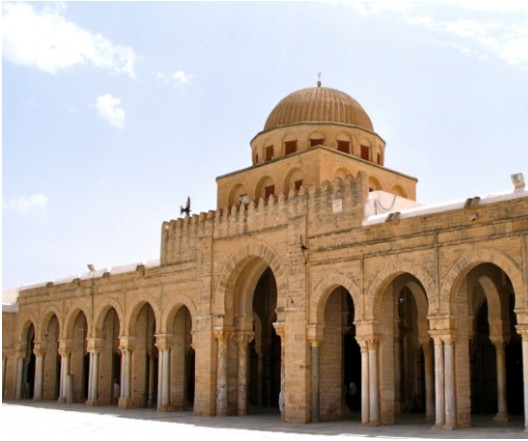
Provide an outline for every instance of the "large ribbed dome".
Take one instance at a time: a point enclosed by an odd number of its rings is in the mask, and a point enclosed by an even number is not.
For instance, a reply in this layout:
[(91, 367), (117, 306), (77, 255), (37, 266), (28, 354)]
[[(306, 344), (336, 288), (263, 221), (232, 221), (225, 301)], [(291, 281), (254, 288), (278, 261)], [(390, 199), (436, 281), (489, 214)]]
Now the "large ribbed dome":
[(361, 127), (373, 131), (373, 125), (368, 115), (359, 103), (348, 95), (340, 91), (334, 89), (323, 87), (314, 87), (299, 90), (287, 96), (278, 103), (269, 116), (264, 127), (264, 131), (281, 126), (305, 122), (331, 122), (347, 124)]

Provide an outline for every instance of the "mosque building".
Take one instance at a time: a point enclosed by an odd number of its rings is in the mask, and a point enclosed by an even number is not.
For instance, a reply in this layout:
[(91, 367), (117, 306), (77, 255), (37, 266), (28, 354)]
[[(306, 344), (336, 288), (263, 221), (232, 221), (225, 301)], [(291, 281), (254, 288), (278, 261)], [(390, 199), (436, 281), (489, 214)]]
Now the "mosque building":
[(251, 141), (251, 166), (217, 178), (217, 208), (206, 213), (190, 214), (162, 223), (160, 260), (100, 270), (20, 288), (15, 304), (3, 305), (3, 398), (85, 403), (92, 406), (113, 405), (123, 408), (154, 407), (161, 411), (190, 410), (201, 416), (247, 415), (275, 408), (285, 422), (300, 423), (346, 419), (372, 425), (393, 424), (401, 413), (424, 415), (436, 429), (451, 429), (472, 426), (472, 414), (484, 414), (497, 425), (519, 414), (528, 426), (528, 194), (521, 174), (514, 175), (511, 191), (428, 207), (416, 202), (417, 179), (385, 166), (385, 143), (362, 106), (347, 94), (319, 85), (290, 93), (273, 108), (262, 130)]

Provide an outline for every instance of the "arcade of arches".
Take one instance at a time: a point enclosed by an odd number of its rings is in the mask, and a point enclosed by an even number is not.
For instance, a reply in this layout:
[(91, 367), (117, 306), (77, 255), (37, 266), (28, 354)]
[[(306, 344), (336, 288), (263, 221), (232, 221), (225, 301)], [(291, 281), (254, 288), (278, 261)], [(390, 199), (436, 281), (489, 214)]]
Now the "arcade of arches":
[[(475, 414), (483, 415), (493, 426), (511, 420), (528, 425), (528, 191), (521, 188), (498, 197), (473, 198), (444, 206), (424, 207), (414, 201), (416, 179), (385, 167), (385, 143), (374, 131), (371, 120), (359, 104), (344, 93), (320, 86), (292, 93), (275, 107), (263, 130), (251, 142), (252, 167), (218, 178), (218, 209), (162, 223), (160, 260), (94, 272), (20, 288), (16, 303), (3, 309), (3, 398), (86, 403), (91, 406), (109, 405), (124, 408), (152, 407), (162, 411), (187, 410), (201, 416), (276, 413), (286, 422), (311, 422), (344, 419), (371, 425), (394, 424), (403, 413), (428, 419), (436, 429), (469, 427)], [(361, 146), (369, 146), (375, 157), (361, 158)], [(297, 140), (296, 151), (286, 150), (283, 143)], [(275, 157), (264, 155), (274, 145)]]

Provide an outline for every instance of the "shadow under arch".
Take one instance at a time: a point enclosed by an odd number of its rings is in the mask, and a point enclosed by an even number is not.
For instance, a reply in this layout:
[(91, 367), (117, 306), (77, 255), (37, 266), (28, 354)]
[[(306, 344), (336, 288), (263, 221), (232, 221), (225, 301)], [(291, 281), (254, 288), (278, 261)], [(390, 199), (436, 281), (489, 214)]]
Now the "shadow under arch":
[(439, 306), (439, 311), (445, 314), (449, 314), (453, 309), (456, 303), (456, 297), (462, 282), (469, 272), (479, 265), (487, 263), (492, 264), (499, 268), (507, 275), (511, 282), (516, 296), (515, 300), (519, 305), (526, 304), (528, 300), (522, 296), (527, 293), (523, 281), (522, 272), (518, 264), (507, 254), (499, 250), (493, 249), (482, 249), (465, 253), (456, 260), (450, 267), (446, 275), (442, 280), (439, 299), (443, 302)]
[[(236, 284), (243, 280), (249, 289), (251, 285), (256, 284), (263, 271), (269, 266), (274, 276), (277, 286), (277, 310), (282, 311), (287, 305), (287, 292), (288, 284), (286, 272), (277, 255), (273, 250), (263, 243), (254, 241), (239, 248), (230, 255), (223, 267), (214, 294), (213, 315), (224, 315), (224, 326), (234, 325), (233, 324), (235, 314), (234, 307), (235, 290)], [(246, 313), (249, 312), (250, 306), (246, 299), (241, 308), (245, 309)]]
[(430, 271), (425, 267), (412, 261), (404, 260), (395, 260), (378, 272), (367, 289), (366, 293), (365, 302), (364, 319), (375, 319), (375, 311), (378, 307), (387, 287), (398, 277), (402, 275), (407, 274), (415, 278), (423, 288), (425, 296), (425, 301), (428, 307), (426, 311), (426, 315), (430, 315), (434, 313), (436, 308), (435, 304), (436, 302), (434, 295), (436, 291), (434, 279)]
[(124, 326), (125, 323), (124, 318), (124, 314), (120, 305), (116, 300), (110, 298), (106, 299), (104, 305), (100, 306), (94, 313), (93, 327), (92, 332), (94, 338), (101, 338), (105, 320), (106, 316), (111, 309), (115, 310), (120, 326), (118, 331), (119, 337), (125, 333)]
[(336, 288), (340, 286), (344, 287), (348, 292), (351, 297), (354, 304), (356, 321), (363, 317), (362, 310), (362, 301), (359, 288), (353, 280), (341, 274), (334, 274), (325, 278), (317, 284), (313, 291), (313, 294), (310, 300), (310, 305), (309, 324), (324, 324), (324, 318), (326, 303), (328, 298)]
[[(379, 419), (381, 424), (391, 424), (395, 422), (396, 415), (402, 412), (422, 412), (426, 418), (432, 418), (434, 414), (434, 377), (432, 347), (428, 324), (428, 313), (430, 309), (426, 285), (433, 288), (432, 279), (426, 269), (411, 262), (404, 261), (391, 264), (377, 274), (369, 288), (367, 299), (372, 299), (365, 317), (373, 320), (372, 332), (375, 340), (379, 342), (377, 354), (379, 367), (379, 389), (385, 393), (379, 398)], [(417, 274), (425, 279), (425, 284), (418, 278)]]

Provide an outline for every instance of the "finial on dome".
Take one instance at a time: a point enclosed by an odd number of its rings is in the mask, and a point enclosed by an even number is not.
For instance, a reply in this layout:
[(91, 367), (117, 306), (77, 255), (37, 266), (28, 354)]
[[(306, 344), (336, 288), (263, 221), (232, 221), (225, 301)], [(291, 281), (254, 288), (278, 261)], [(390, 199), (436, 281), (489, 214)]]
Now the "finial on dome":
[(321, 87), (321, 83), (322, 84), (320, 80), (321, 78), (321, 72), (319, 72), (318, 75), (317, 87)]

